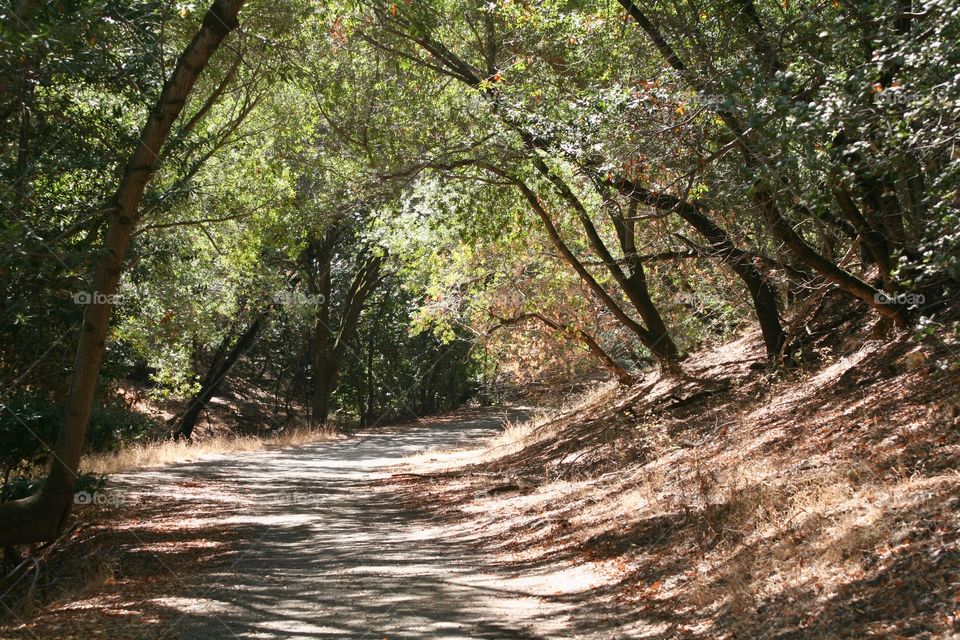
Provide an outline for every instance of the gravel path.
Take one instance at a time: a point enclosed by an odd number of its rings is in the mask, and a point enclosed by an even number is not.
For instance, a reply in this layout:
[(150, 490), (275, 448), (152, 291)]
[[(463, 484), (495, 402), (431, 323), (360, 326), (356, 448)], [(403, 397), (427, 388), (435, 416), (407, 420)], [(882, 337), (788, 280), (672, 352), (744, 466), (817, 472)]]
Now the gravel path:
[(546, 600), (509, 586), (512, 578), (490, 569), (471, 536), (434, 527), (426, 514), (406, 511), (389, 491), (374, 482), (391, 474), (387, 468), (401, 462), (404, 456), (425, 450), (458, 447), (496, 432), (505, 416), (489, 414), (422, 426), (359, 433), (348, 439), (280, 450), (249, 453), (116, 477), (113, 484), (131, 494), (144, 487), (155, 496), (159, 488), (202, 479), (224, 494), (238, 496), (232, 506), (215, 514), (217, 519), (243, 538), (238, 552), (229, 565), (198, 570), (187, 597), (170, 598), (161, 603), (183, 614), (168, 627), (165, 637), (187, 639), (236, 638), (479, 639), (543, 638), (564, 637), (559, 622), (564, 613)]

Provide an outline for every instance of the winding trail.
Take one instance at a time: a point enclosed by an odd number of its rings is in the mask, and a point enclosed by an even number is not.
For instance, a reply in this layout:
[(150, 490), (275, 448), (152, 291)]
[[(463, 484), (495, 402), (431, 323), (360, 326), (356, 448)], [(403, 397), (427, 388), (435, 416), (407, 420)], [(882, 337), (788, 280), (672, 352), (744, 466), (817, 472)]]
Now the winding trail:
[(498, 575), (471, 536), (434, 526), (427, 513), (406, 510), (393, 493), (375, 481), (390, 475), (389, 467), (402, 462), (405, 456), (426, 450), (458, 447), (496, 433), (506, 415), (478, 414), (451, 421), (358, 433), (351, 438), (279, 450), (248, 453), (118, 476), (113, 484), (128, 494), (158, 495), (164, 486), (181, 488), (199, 480), (231, 499), (201, 525), (209, 527), (211, 518), (242, 540), (236, 552), (224, 566), (199, 567), (184, 595), (158, 602), (181, 614), (166, 627), (163, 637), (184, 639), (237, 638), (475, 639), (479, 638), (520, 639), (571, 637), (561, 630), (559, 605), (507, 585), (518, 576)]

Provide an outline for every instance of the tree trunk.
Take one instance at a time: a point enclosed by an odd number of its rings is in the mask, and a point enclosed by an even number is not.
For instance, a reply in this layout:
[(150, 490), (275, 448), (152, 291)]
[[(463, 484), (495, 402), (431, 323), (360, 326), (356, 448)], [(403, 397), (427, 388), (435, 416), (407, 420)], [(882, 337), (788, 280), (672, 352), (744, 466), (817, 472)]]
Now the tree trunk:
[(331, 269), (335, 239), (338, 232), (334, 229), (329, 231), (325, 240), (317, 248), (315, 260), (320, 271), (312, 289), (315, 295), (320, 296), (315, 323), (314, 332), (313, 376), (314, 384), (311, 407), (311, 422), (316, 426), (325, 424), (329, 411), (329, 398), (332, 391), (330, 387), (328, 366), (331, 334), (330, 321), (330, 310), (332, 287), (332, 278)]
[(625, 180), (616, 183), (619, 190), (632, 199), (660, 210), (675, 212), (702, 235), (710, 244), (710, 250), (742, 280), (749, 291), (762, 333), (768, 358), (772, 359), (778, 356), (784, 344), (785, 336), (779, 313), (778, 297), (774, 288), (764, 274), (755, 265), (752, 255), (736, 246), (725, 231), (711, 219), (695, 204), (664, 194), (652, 192)]
[(891, 278), (893, 266), (888, 244), (884, 235), (872, 227), (863, 215), (856, 203), (847, 191), (839, 187), (835, 187), (832, 192), (839, 205), (841, 211), (853, 225), (863, 245), (878, 268), (888, 291), (893, 292), (893, 284)]
[(822, 256), (808, 245), (804, 239), (794, 230), (792, 224), (780, 215), (772, 195), (767, 192), (763, 185), (756, 185), (754, 189), (754, 199), (764, 216), (775, 237), (783, 242), (787, 247), (799, 260), (818, 272), (827, 280), (835, 284), (842, 290), (859, 299), (877, 311), (881, 316), (893, 319), (898, 326), (906, 326), (907, 320), (906, 311), (901, 305), (884, 302), (888, 299), (878, 290)]
[[(548, 214), (537, 196), (524, 182), (518, 179), (513, 179), (516, 185), (541, 220), (553, 245), (561, 255), (601, 301), (625, 327), (631, 330), (645, 346), (661, 360), (670, 360), (661, 357), (655, 337), (641, 324), (629, 316), (600, 284), (577, 258), (563, 240)], [(507, 174), (501, 173), (505, 178)]]
[(643, 268), (634, 252), (630, 276), (624, 273), (604, 243), (581, 201), (573, 192), (564, 180), (550, 170), (541, 158), (534, 156), (534, 165), (538, 172), (549, 180), (559, 195), (571, 206), (577, 215), (593, 249), (643, 320), (652, 342), (648, 347), (661, 359), (671, 361), (680, 360), (680, 353), (668, 332), (665, 324), (649, 293)]
[(372, 256), (365, 260), (356, 274), (348, 292), (333, 345), (327, 350), (326, 345), (331, 336), (328, 314), (325, 322), (317, 321), (318, 330), (323, 323), (324, 350), (317, 349), (314, 365), (315, 386), (313, 400), (313, 421), (317, 424), (325, 424), (329, 414), (331, 396), (336, 387), (337, 380), (347, 348), (347, 343), (353, 336), (366, 300), (373, 291), (379, 280), (379, 274), (383, 261), (382, 256)]
[(600, 345), (595, 338), (585, 331), (577, 329), (576, 334), (579, 338), (587, 347), (590, 352), (602, 363), (605, 368), (613, 374), (621, 385), (628, 386), (634, 383), (633, 378), (626, 369), (614, 360)]
[(374, 402), (375, 398), (374, 393), (375, 389), (374, 368), (374, 350), (375, 344), (372, 332), (368, 339), (367, 350), (367, 358), (365, 370), (365, 389), (366, 401), (364, 426), (368, 426), (374, 412)]
[(238, 26), (237, 15), (244, 0), (216, 0), (205, 16), (202, 25), (179, 59), (170, 77), (166, 82), (141, 134), (140, 141), (128, 162), (119, 186), (95, 272), (94, 283), (96, 297), (86, 308), (62, 423), (51, 456), (48, 476), (40, 492), (34, 496), (0, 505), (0, 522), (5, 523), (0, 535), (0, 546), (53, 540), (62, 529), (70, 512), (77, 469), (83, 446), (105, 348), (112, 305), (110, 296), (115, 294), (124, 266), (123, 262), (131, 234), (138, 220), (139, 205), (148, 182), (156, 170), (158, 156), (196, 80), (227, 34)]
[(240, 359), (244, 355), (252, 348), (256, 341), (257, 336), (268, 316), (269, 312), (265, 311), (260, 313), (256, 319), (239, 337), (224, 358), (219, 362), (214, 362), (204, 378), (200, 389), (191, 400), (172, 435), (175, 440), (182, 438), (190, 439), (194, 428), (201, 414), (215, 394), (223, 381)]

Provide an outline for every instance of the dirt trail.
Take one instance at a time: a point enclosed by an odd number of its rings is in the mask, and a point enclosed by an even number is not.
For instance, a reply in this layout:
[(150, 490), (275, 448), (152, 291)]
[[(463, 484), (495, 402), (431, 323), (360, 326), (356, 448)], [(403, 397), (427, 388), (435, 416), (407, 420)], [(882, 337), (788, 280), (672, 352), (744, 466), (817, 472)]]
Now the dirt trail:
[(191, 499), (203, 500), (202, 492), (216, 487), (218, 509), (185, 525), (207, 531), (214, 522), (242, 540), (229, 562), (198, 567), (177, 597), (153, 598), (151, 602), (179, 615), (166, 617), (162, 637), (189, 639), (228, 638), (449, 638), (571, 638), (562, 628), (565, 615), (558, 604), (511, 586), (522, 577), (496, 574), (468, 531), (449, 532), (431, 526), (428, 514), (406, 510), (394, 494), (376, 483), (407, 455), (425, 450), (461, 446), (496, 432), (505, 415), (489, 413), (421, 426), (359, 433), (348, 439), (274, 451), (250, 453), (118, 476), (112, 486), (136, 500), (169, 499), (189, 486), (198, 487)]

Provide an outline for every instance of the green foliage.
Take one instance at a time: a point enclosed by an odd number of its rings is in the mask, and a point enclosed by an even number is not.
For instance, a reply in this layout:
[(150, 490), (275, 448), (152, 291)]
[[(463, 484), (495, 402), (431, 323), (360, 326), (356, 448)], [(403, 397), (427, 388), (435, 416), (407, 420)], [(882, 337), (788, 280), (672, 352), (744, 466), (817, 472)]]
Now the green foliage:
[(431, 331), (411, 329), (411, 318), (419, 306), (418, 301), (400, 287), (401, 281), (391, 277), (368, 306), (358, 330), (358, 335), (345, 364), (343, 383), (337, 388), (336, 397), (344, 412), (366, 426), (413, 419), (454, 408), (466, 401), (472, 394), (478, 364), (472, 356), (472, 341), (466, 328), (450, 329), (446, 335), (438, 336)]
[[(56, 438), (62, 416), (62, 407), (38, 397), (20, 394), (12, 397), (0, 408), (0, 449), (3, 453), (0, 463), (3, 485), (0, 491), (0, 501), (24, 497), (38, 490), (41, 482), (39, 473), (47, 459)], [(87, 434), (87, 448), (99, 452), (112, 451), (143, 440), (157, 430), (157, 426), (152, 419), (110, 403), (95, 408), (91, 416)], [(88, 474), (79, 474), (75, 490), (95, 490), (100, 488), (95, 477)]]
[[(673, 340), (684, 349), (724, 338), (756, 322), (752, 299), (726, 254), (670, 207), (632, 198), (624, 183), (692, 205), (711, 220), (773, 289), (781, 315), (790, 316), (792, 302), (829, 279), (785, 248), (757, 201), (766, 186), (788, 226), (825, 261), (874, 286), (924, 292), (929, 302), (910, 320), (929, 334), (960, 283), (960, 162), (954, 149), (960, 117), (960, 16), (953, 0), (922, 0), (907, 17), (880, 0), (819, 4), (760, 1), (751, 17), (741, 3), (707, 2), (693, 8), (663, 1), (637, 4), (685, 64), (674, 69), (652, 37), (615, 2), (391, 2), (257, 2), (244, 6), (242, 32), (231, 34), (191, 93), (145, 195), (118, 297), (102, 378), (106, 384), (146, 370), (154, 397), (189, 397), (254, 319), (265, 318), (258, 340), (231, 376), (271, 397), (278, 424), (312, 404), (319, 325), (344, 316), (354, 278), (372, 254), (384, 259), (355, 331), (344, 332), (345, 366), (333, 399), (339, 413), (367, 423), (443, 410), (465, 400), (501, 359), (529, 373), (558, 362), (579, 374), (590, 361), (583, 334), (628, 370), (643, 365), (650, 354), (614, 310), (646, 323), (621, 279), (641, 280)], [(206, 7), (202, 4), (105, 0), (37, 3), (16, 23), (5, 7), (0, 58), (0, 163), (0, 298), (0, 379), (9, 396), (0, 431), (11, 468), (38, 464), (55, 434), (83, 309), (77, 294), (87, 294), (115, 188), (151, 105)], [(89, 446), (108, 450), (143, 437), (151, 428), (103, 399), (91, 422)], [(865, 249), (864, 230), (884, 237), (895, 270), (879, 274), (877, 257)], [(543, 215), (596, 284), (589, 286), (543, 225)], [(334, 256), (325, 268), (314, 251), (335, 231)], [(331, 285), (326, 307), (315, 300), (326, 275)], [(549, 323), (510, 323), (535, 313)], [(521, 184), (544, 212), (536, 215)], [(28, 439), (19, 420), (38, 433)]]
[(57, 406), (38, 398), (18, 395), (5, 401), (0, 414), (0, 449), (3, 453), (2, 463), (4, 474), (9, 475), (13, 470), (39, 465), (43, 463), (57, 430), (60, 412)]

